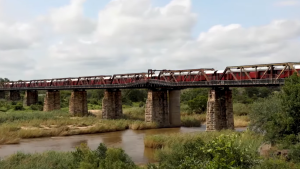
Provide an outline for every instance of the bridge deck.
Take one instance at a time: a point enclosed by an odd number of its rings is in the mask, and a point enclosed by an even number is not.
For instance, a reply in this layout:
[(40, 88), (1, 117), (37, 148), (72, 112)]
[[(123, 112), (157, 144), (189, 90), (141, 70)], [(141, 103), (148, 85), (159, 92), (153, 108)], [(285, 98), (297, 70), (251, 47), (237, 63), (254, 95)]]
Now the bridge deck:
[(148, 80), (139, 80), (131, 83), (123, 84), (116, 84), (94, 85), (73, 85), (55, 86), (51, 86), (39, 87), (41, 86), (33, 87), (18, 87), (4, 88), (0, 88), (0, 90), (4, 91), (15, 90), (63, 90), (86, 89), (120, 89), (141, 88), (199, 88), (204, 87), (202, 88), (209, 87), (244, 87), (267, 86), (279, 86), (284, 84), (284, 79), (270, 79), (248, 80), (242, 80), (238, 81), (228, 80), (218, 80), (206, 81), (184, 82), (173, 82), (158, 80), (150, 79)]

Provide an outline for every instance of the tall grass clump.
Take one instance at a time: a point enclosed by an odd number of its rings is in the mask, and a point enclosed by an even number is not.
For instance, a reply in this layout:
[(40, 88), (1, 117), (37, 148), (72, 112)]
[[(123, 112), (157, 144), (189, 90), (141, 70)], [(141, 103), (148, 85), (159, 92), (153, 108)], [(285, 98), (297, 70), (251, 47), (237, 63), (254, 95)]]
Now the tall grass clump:
[(239, 137), (238, 137), (245, 145), (248, 144), (252, 144), (257, 148), (261, 145), (262, 141), (262, 136), (256, 134), (252, 132), (247, 130), (247, 131), (241, 133), (229, 130), (223, 130), (225, 131), (215, 132), (203, 132), (183, 133), (170, 134), (152, 135), (146, 135), (144, 139), (144, 143), (145, 147), (153, 148), (170, 147), (173, 145), (181, 144), (189, 142), (192, 142), (198, 139), (202, 140), (206, 143), (223, 134), (224, 135), (229, 135), (237, 133)]
[(142, 121), (137, 121), (133, 122), (132, 124), (130, 124), (129, 128), (133, 130), (143, 130), (150, 129), (154, 129), (158, 128), (158, 124), (156, 123), (149, 123)]
[(123, 113), (123, 117), (126, 119), (136, 120), (140, 120), (144, 121), (145, 119), (145, 108), (141, 107), (127, 107), (129, 108), (124, 108)]
[(194, 115), (189, 116), (181, 116), (181, 126), (184, 127), (201, 127), (201, 122), (197, 116), (198, 115)]
[(250, 124), (250, 120), (249, 116), (234, 116), (234, 123), (235, 127), (246, 127)]

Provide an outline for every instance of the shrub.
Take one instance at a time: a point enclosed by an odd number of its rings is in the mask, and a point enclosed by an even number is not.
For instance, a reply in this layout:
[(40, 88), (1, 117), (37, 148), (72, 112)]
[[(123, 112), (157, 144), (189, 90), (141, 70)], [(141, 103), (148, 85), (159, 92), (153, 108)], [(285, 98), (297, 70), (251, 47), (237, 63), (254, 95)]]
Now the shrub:
[(14, 110), (24, 110), (24, 108), (22, 104), (21, 103), (17, 103), (14, 107)]
[(250, 133), (246, 133), (244, 134), (235, 134), (225, 135), (223, 134), (206, 143), (199, 137), (192, 141), (187, 142), (183, 144), (182, 143), (174, 144), (169, 148), (167, 147), (159, 151), (158, 156), (159, 162), (158, 166), (149, 165), (148, 168), (152, 168), (171, 169), (171, 168), (178, 169), (187, 168), (200, 169), (225, 168), (223, 169), (236, 168), (247, 169), (253, 166), (258, 163), (256, 152), (256, 145), (250, 142), (242, 143), (240, 139), (247, 139), (254, 136)]
[(132, 169), (137, 168), (137, 167), (130, 158), (127, 154), (125, 154), (124, 150), (117, 148), (110, 148), (108, 149), (105, 145), (101, 143), (96, 150), (93, 151), (89, 149), (89, 148), (86, 144), (82, 144), (81, 146), (76, 149), (76, 151), (72, 152), (73, 158), (74, 158), (73, 163), (71, 166), (72, 169), (78, 169), (76, 168), (83, 169), (104, 168), (125, 169)]
[(289, 158), (292, 162), (299, 163), (300, 163), (300, 143), (296, 144), (291, 147), (290, 146), (290, 151), (288, 155), (288, 160)]

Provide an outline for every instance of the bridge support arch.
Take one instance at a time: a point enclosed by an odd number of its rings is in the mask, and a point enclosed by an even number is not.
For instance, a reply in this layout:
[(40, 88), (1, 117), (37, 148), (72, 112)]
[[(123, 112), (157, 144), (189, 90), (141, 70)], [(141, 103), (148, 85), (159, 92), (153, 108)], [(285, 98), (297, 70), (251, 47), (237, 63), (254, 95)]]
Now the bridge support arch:
[(84, 90), (81, 91), (75, 90), (71, 93), (71, 96), (69, 102), (69, 113), (75, 116), (79, 116), (80, 117), (88, 115), (87, 97), (87, 92)]
[(21, 100), (20, 91), (16, 90), (11, 90), (9, 93), (9, 99), (12, 101), (17, 101)]
[(25, 94), (23, 102), (23, 106), (30, 106), (30, 105), (38, 103), (38, 91), (34, 90), (28, 90), (24, 92), (26, 93)]
[(60, 92), (56, 90), (48, 90), (46, 93), (46, 95), (44, 99), (44, 104), (43, 111), (47, 111), (45, 112), (56, 110), (60, 110)]
[(228, 88), (220, 89), (222, 88), (214, 88), (209, 91), (208, 98), (207, 108), (206, 127), (206, 131), (216, 131), (224, 129), (229, 129), (234, 130), (233, 106), (232, 101), (232, 91)]
[(0, 99), (5, 99), (5, 91), (0, 91)]
[(116, 119), (121, 118), (122, 114), (123, 116), (122, 105), (122, 98), (121, 91), (118, 89), (107, 89), (106, 91), (105, 89), (104, 97), (102, 101), (102, 118), (105, 119)]

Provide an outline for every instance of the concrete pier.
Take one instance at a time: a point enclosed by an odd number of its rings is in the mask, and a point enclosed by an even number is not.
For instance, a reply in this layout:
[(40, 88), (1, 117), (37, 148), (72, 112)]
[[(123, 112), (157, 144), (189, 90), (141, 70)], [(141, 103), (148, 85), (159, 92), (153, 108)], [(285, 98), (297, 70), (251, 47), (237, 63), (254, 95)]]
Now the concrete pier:
[(161, 127), (168, 127), (170, 126), (169, 107), (168, 103), (167, 90), (148, 90), (148, 94), (146, 103), (145, 116), (145, 121), (148, 122), (156, 122)]
[(181, 125), (180, 107), (180, 100), (181, 90), (170, 90), (169, 93), (169, 109), (170, 121), (170, 125), (173, 127), (180, 127)]
[(225, 129), (230, 129), (234, 130), (233, 108), (232, 99), (232, 91), (227, 88), (223, 89), (217, 88), (213, 88), (215, 89), (210, 90), (208, 98), (207, 108), (206, 127), (206, 131), (217, 131)]
[(76, 90), (72, 92), (69, 102), (69, 113), (75, 116), (81, 117), (84, 116), (88, 115), (87, 95), (87, 92), (83, 90), (84, 91), (80, 91)]
[(116, 119), (121, 118), (123, 114), (122, 107), (122, 98), (121, 91), (118, 89), (107, 89), (104, 94), (104, 97), (102, 101), (102, 118), (105, 119)]
[(5, 99), (5, 91), (0, 91), (0, 99)]
[(9, 93), (9, 99), (12, 101), (17, 101), (21, 100), (20, 91), (15, 90), (11, 90)]
[(44, 111), (48, 112), (46, 111), (60, 110), (60, 92), (58, 91), (52, 90), (50, 90), (46, 92), (46, 95), (44, 99), (44, 104), (43, 111)]
[(23, 102), (23, 106), (29, 106), (33, 104), (37, 104), (38, 102), (38, 91), (31, 90), (27, 90), (26, 92), (25, 90), (25, 94)]

